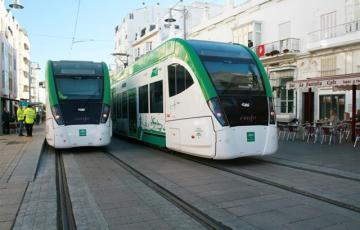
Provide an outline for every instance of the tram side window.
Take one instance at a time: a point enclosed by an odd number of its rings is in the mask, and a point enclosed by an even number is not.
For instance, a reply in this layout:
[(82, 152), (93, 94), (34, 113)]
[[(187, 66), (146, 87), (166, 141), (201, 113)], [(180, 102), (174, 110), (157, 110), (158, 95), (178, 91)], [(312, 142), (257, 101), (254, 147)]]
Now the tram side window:
[(193, 80), (190, 74), (185, 68), (185, 67), (178, 64), (175, 64), (168, 66), (169, 90), (169, 96), (171, 97), (178, 94), (182, 92), (188, 88), (193, 84)]
[(121, 94), (117, 94), (119, 95), (116, 95), (116, 116), (118, 119), (121, 118)]
[(143, 85), (145, 86), (139, 87), (139, 113), (148, 113), (148, 85)]
[(121, 108), (121, 117), (124, 118), (128, 118), (128, 103), (127, 92), (123, 92), (122, 94), (122, 98), (121, 103), (122, 101)]
[(163, 86), (162, 81), (156, 81), (158, 82), (151, 83), (150, 86), (150, 112), (153, 113), (163, 113)]

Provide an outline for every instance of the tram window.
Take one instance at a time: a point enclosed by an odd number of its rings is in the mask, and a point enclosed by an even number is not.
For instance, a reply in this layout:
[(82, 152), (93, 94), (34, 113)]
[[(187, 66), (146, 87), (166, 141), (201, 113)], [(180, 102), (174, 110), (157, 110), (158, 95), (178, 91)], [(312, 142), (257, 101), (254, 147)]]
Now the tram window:
[(128, 103), (127, 92), (123, 92), (122, 94), (122, 98), (121, 102), (122, 100), (121, 109), (121, 117), (124, 118), (128, 118)]
[(143, 85), (145, 86), (139, 87), (139, 113), (148, 113), (148, 85)]
[(116, 104), (117, 118), (121, 118), (121, 94), (118, 94), (116, 97)]
[(175, 95), (176, 93), (176, 79), (175, 75), (176, 65), (171, 65), (169, 66), (168, 67), (168, 76), (169, 92), (169, 96), (171, 97)]
[(150, 112), (153, 113), (163, 113), (163, 86), (162, 81), (158, 81), (154, 83), (151, 83), (150, 86)]
[(179, 65), (176, 68), (176, 94), (178, 94), (184, 91), (185, 89), (185, 73), (186, 71), (184, 67)]
[(178, 64), (175, 64), (168, 66), (169, 90), (169, 96), (171, 97), (178, 94), (182, 92), (188, 88), (194, 83), (192, 78), (190, 74), (185, 68), (185, 67)]
[(189, 87), (194, 83), (192, 78), (189, 72), (185, 70), (185, 89), (189, 88)]

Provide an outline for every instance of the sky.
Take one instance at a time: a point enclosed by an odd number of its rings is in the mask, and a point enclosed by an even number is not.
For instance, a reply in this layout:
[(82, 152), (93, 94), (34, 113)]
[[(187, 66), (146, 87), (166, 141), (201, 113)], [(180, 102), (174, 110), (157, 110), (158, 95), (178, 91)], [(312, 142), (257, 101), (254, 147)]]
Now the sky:
[[(144, 6), (149, 5), (154, 5), (159, 2), (160, 6), (167, 7), (173, 6), (178, 1), (174, 0), (152, 0), (148, 1), (130, 0), (25, 0), (20, 0), (25, 9), (19, 10), (12, 10), (12, 13), (21, 26), (27, 30), (30, 42), (30, 55), (32, 62), (39, 63), (42, 70), (40, 80), (44, 79), (44, 71), (47, 60), (76, 60), (105, 61), (108, 65), (114, 63), (114, 57), (110, 54), (114, 52), (115, 27), (121, 22), (124, 16), (133, 10)], [(210, 3), (224, 4), (226, 0), (209, 0)], [(14, 0), (5, 0), (6, 7)], [(191, 3), (191, 0), (184, 0), (185, 4)], [(78, 17), (76, 17), (79, 3), (80, 2)], [(75, 42), (72, 46), (73, 36)], [(243, 1), (239, 0), (236, 3)]]

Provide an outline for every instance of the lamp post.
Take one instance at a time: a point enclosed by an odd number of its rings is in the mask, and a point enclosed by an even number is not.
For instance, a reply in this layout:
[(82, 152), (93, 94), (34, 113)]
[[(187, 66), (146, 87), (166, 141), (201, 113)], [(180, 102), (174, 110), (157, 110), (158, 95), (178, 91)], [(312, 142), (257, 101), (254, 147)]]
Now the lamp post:
[(31, 80), (32, 76), (32, 72), (33, 68), (34, 70), (38, 70), (42, 69), (38, 66), (38, 63), (34, 69), (32, 66), (33, 63), (35, 63), (29, 60), (29, 83), (28, 81), (29, 85), (29, 104), (31, 101), (31, 88), (32, 78)]
[(183, 38), (186, 39), (186, 22), (187, 10), (185, 6), (185, 4), (182, 9), (178, 9), (174, 8), (180, 3), (184, 1), (183, 0), (179, 0), (174, 6), (169, 9), (169, 17), (164, 20), (165, 22), (172, 23), (176, 21), (176, 20), (172, 15), (172, 11), (177, 11), (182, 13), (183, 15)]
[[(115, 53), (110, 54), (114, 56), (117, 57), (117, 61), (118, 59), (121, 63), (122, 61), (122, 63), (125, 69), (128, 65), (128, 58), (130, 55), (126, 53), (115, 52)], [(126, 57), (126, 61), (122, 60), (121, 57)]]

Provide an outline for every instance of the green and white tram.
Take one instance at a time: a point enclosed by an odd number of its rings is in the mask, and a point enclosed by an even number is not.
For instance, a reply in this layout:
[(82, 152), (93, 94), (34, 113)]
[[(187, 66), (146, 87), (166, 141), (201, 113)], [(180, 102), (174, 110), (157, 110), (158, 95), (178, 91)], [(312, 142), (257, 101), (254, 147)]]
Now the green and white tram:
[(113, 111), (112, 115), (114, 132), (162, 147), (197, 156), (216, 159), (231, 159), (246, 156), (271, 154), (277, 152), (278, 142), (275, 115), (272, 102), (272, 94), (270, 84), (264, 69), (256, 55), (245, 46), (225, 43), (193, 40), (184, 40), (176, 38), (166, 42), (153, 51), (140, 58), (115, 78), (111, 87), (112, 93)]
[(108, 69), (105, 63), (101, 63), (80, 61), (48, 61), (47, 65), (46, 78), (47, 105), (46, 114), (46, 139), (48, 144), (56, 148), (66, 148), (88, 146), (103, 146), (109, 144), (112, 136), (112, 122), (109, 118), (110, 114), (110, 81)]

